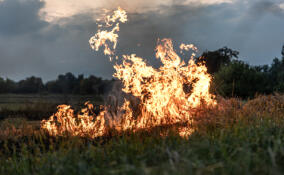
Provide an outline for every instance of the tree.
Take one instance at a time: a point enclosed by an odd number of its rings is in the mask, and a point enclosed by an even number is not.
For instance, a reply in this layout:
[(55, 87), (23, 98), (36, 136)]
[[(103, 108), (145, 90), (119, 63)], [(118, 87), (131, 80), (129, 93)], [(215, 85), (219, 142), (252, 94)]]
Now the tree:
[(0, 77), (0, 93), (7, 93), (7, 90), (6, 83), (4, 79)]
[(282, 53), (281, 51), (282, 57), (282, 62), (284, 59), (284, 43), (282, 47)]
[(60, 88), (62, 93), (69, 94), (71, 94), (75, 85), (76, 81), (76, 77), (71, 73), (69, 72), (64, 75), (59, 75), (57, 80), (56, 80), (58, 84), (58, 85)]
[(284, 44), (282, 47), (281, 55), (282, 53), (282, 58), (281, 60), (277, 58), (274, 59), (272, 64), (271, 64), (269, 72), (270, 74), (270, 85), (274, 92), (275, 91), (280, 92), (284, 92)]
[(41, 92), (44, 88), (44, 85), (41, 78), (38, 78), (33, 76), (31, 77), (30, 77), (24, 80), (21, 80), (18, 84), (17, 92), (20, 93), (37, 93)]
[(47, 82), (45, 86), (46, 86), (47, 92), (52, 93), (57, 93), (55, 94), (59, 93), (62, 93), (60, 88), (57, 82), (55, 81), (50, 81), (48, 82)]
[(216, 93), (217, 93), (223, 96), (230, 97), (234, 96), (235, 97), (239, 97), (244, 98), (253, 97), (257, 93), (264, 94), (269, 93), (268, 84), (268, 74), (264, 72), (258, 71), (257, 68), (251, 66), (247, 64), (242, 61), (235, 60), (230, 64), (225, 66), (225, 65), (222, 66), (219, 72), (217, 72), (214, 76), (213, 82), (213, 86), (215, 89)]
[(96, 95), (103, 94), (103, 90), (102, 88), (103, 84), (103, 80), (102, 79), (91, 75), (91, 76), (88, 77), (90, 78), (85, 79), (80, 82), (80, 94), (94, 94)]
[(206, 66), (208, 70), (208, 73), (213, 74), (217, 72), (218, 72), (222, 65), (227, 65), (231, 62), (233, 58), (238, 58), (238, 56), (239, 52), (228, 48), (226, 46), (215, 51), (207, 51), (202, 54), (202, 56), (197, 59), (197, 62), (200, 63), (205, 63)]
[(6, 84), (7, 92), (10, 93), (15, 93), (17, 89), (17, 83), (12, 80), (8, 78), (6, 80)]

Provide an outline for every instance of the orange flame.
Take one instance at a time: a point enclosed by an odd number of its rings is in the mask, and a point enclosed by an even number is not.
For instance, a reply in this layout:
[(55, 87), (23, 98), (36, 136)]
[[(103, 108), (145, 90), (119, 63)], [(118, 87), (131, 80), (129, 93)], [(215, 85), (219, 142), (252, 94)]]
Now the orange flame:
[(99, 115), (95, 117), (93, 113), (92, 114), (93, 106), (94, 105), (87, 103), (85, 104), (86, 106), (87, 107), (81, 110), (81, 114), (75, 115), (73, 109), (71, 109), (71, 106), (67, 105), (59, 105), (58, 107), (58, 111), (47, 120), (48, 121), (44, 120), (42, 122), (42, 128), (48, 131), (50, 135), (63, 135), (65, 134), (73, 136), (77, 136), (88, 137), (93, 138), (101, 136), (105, 133), (105, 120), (103, 112)]
[[(118, 33), (120, 29), (119, 24), (119, 22), (123, 23), (127, 22), (127, 15), (125, 11), (119, 7), (118, 8), (114, 13), (113, 15), (106, 15), (104, 19), (105, 26), (108, 27), (113, 27), (110, 31), (106, 30), (101, 30), (100, 28), (102, 28), (102, 25), (99, 25), (99, 29), (98, 28), (97, 34), (90, 38), (89, 42), (92, 49), (98, 51), (101, 46), (104, 46), (104, 54), (106, 55), (110, 55), (110, 60), (112, 59), (111, 56), (115, 55), (114, 54), (114, 50), (116, 49), (118, 38), (118, 36), (117, 31)], [(113, 44), (112, 49), (111, 48), (107, 42), (108, 41)]]
[[(47, 121), (42, 121), (42, 128), (47, 130), (52, 135), (60, 135), (69, 134), (73, 136), (85, 136), (93, 138), (104, 135), (108, 130), (113, 129), (120, 131), (130, 130), (135, 131), (148, 128), (165, 125), (172, 125), (180, 123), (186, 124), (186, 127), (179, 128), (178, 131), (181, 136), (188, 136), (193, 131), (189, 126), (192, 119), (192, 111), (197, 108), (203, 105), (212, 106), (216, 105), (215, 97), (209, 92), (211, 77), (207, 72), (207, 68), (203, 65), (195, 63), (194, 59), (196, 48), (193, 44), (188, 45), (180, 44), (180, 50), (193, 51), (191, 58), (186, 64), (175, 51), (171, 39), (158, 40), (158, 44), (156, 48), (156, 57), (161, 60), (162, 66), (156, 69), (151, 66), (147, 65), (143, 58), (138, 57), (134, 54), (130, 55), (124, 55), (122, 64), (116, 64), (114, 67), (116, 71), (114, 76), (123, 82), (124, 87), (123, 91), (136, 97), (139, 101), (138, 109), (134, 110), (131, 106), (131, 101), (124, 98), (124, 103), (121, 107), (117, 109), (118, 112), (114, 118), (105, 110), (97, 116), (90, 112), (93, 107), (87, 103), (87, 108), (82, 110), (82, 114), (75, 115), (73, 110), (69, 106), (61, 105), (56, 113)], [(104, 53), (107, 55), (113, 55), (117, 44), (118, 35), (119, 27), (119, 21), (123, 23), (127, 21), (127, 16), (125, 11), (120, 8), (113, 15), (105, 17), (105, 24), (107, 27), (112, 26), (116, 23), (114, 28), (110, 31), (99, 31), (95, 36), (90, 39), (90, 44), (93, 49), (97, 50), (104, 45)], [(106, 41), (111, 41), (114, 45), (112, 51)]]

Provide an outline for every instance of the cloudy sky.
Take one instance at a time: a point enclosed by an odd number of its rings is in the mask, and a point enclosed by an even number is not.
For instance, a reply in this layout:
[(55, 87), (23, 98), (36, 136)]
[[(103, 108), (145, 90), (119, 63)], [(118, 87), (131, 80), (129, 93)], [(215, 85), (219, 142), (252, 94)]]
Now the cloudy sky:
[(280, 57), (281, 48), (284, 43), (284, 0), (79, 0), (0, 0), (0, 76), (18, 80), (33, 75), (42, 77), (45, 81), (56, 78), (58, 74), (69, 72), (88, 75), (92, 74), (106, 78), (110, 78), (113, 71), (113, 64), (100, 52), (95, 52), (90, 49), (88, 42), (89, 38), (97, 31), (95, 20), (104, 9), (111, 9), (120, 6), (129, 12), (129, 23), (121, 25), (120, 39), (118, 49), (119, 54), (137, 53), (138, 56), (145, 57), (151, 63), (155, 64), (154, 49), (157, 38), (171, 37), (177, 45), (182, 42), (195, 44), (201, 52), (205, 50), (214, 50), (225, 46), (240, 51), (240, 58), (251, 64), (269, 64), (274, 57)]

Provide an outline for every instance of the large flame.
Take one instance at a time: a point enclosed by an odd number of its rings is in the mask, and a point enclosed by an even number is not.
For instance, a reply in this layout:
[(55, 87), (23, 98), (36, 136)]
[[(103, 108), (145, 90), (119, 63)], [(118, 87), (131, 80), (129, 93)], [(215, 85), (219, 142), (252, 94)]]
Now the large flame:
[[(52, 135), (63, 135), (68, 134), (74, 136), (85, 136), (93, 138), (104, 135), (110, 130), (115, 130), (120, 131), (131, 130), (134, 132), (140, 129), (152, 128), (157, 126), (170, 125), (174, 125), (180, 123), (186, 124), (185, 127), (178, 128), (178, 132), (183, 136), (188, 136), (192, 131), (189, 125), (192, 118), (192, 111), (202, 106), (212, 106), (216, 104), (213, 95), (209, 93), (211, 77), (207, 72), (207, 68), (203, 65), (195, 63), (194, 58), (197, 48), (191, 44), (180, 44), (180, 52), (192, 50), (193, 52), (189, 61), (186, 64), (175, 51), (171, 39), (163, 39), (158, 41), (156, 49), (156, 57), (161, 60), (162, 66), (159, 68), (154, 68), (146, 63), (143, 58), (138, 57), (134, 54), (130, 55), (124, 55), (122, 58), (122, 64), (116, 64), (114, 67), (116, 71), (113, 76), (122, 81), (124, 86), (122, 90), (126, 93), (135, 97), (138, 102), (136, 109), (131, 103), (131, 100), (125, 98), (122, 106), (118, 108), (115, 116), (109, 113), (107, 107), (97, 117), (92, 111), (93, 106), (87, 103), (87, 107), (82, 110), (81, 114), (76, 115), (70, 106), (64, 105), (59, 106), (56, 114), (54, 114), (48, 121), (42, 120), (42, 128), (47, 130)], [(104, 30), (105, 31), (98, 30), (97, 34), (90, 39), (90, 47), (98, 51), (100, 47), (104, 47), (104, 53), (113, 57), (118, 39), (119, 23), (125, 23), (127, 20), (126, 12), (119, 7), (112, 15), (107, 15), (104, 19), (104, 27), (113, 27), (110, 31)], [(113, 43), (113, 48), (108, 45)]]

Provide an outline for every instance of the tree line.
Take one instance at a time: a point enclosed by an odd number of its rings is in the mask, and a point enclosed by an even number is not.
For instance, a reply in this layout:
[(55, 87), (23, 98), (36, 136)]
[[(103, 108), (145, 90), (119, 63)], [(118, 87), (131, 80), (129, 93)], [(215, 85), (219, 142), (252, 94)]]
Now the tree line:
[(274, 58), (271, 64), (269, 65), (254, 66), (247, 63), (238, 59), (239, 52), (226, 47), (219, 49), (215, 51), (207, 51), (203, 53), (201, 57), (200, 57), (195, 61), (200, 62), (205, 62), (209, 73), (213, 76), (213, 81), (211, 87), (211, 91), (216, 94), (226, 97), (252, 98), (257, 95), (261, 94), (284, 93), (284, 46), (283, 44), (281, 55), (282, 53), (282, 58)]
[(20, 81), (16, 82), (10, 79), (4, 79), (0, 77), (0, 93), (19, 93), (23, 94), (40, 93), (44, 93), (67, 94), (90, 94), (99, 95), (104, 94), (106, 89), (112, 85), (110, 85), (113, 80), (103, 80), (102, 78), (98, 77), (92, 75), (86, 78), (82, 75), (76, 76), (69, 72), (64, 75), (59, 75), (56, 80), (49, 81), (45, 83), (43, 83), (42, 79), (39, 77), (32, 76)]
[[(200, 57), (196, 58), (196, 63), (205, 64), (209, 73), (213, 76), (211, 88), (211, 92), (225, 97), (251, 98), (258, 94), (271, 94), (276, 92), (280, 93), (284, 93), (284, 44), (282, 50), (282, 58), (274, 58), (271, 64), (269, 65), (254, 66), (238, 59), (239, 52), (226, 47), (224, 47), (214, 51), (205, 51)], [(0, 77), (0, 93), (49, 93), (72, 94), (90, 94), (99, 95), (104, 94), (107, 90), (111, 88), (113, 80), (104, 80), (101, 78), (92, 75), (86, 78), (82, 75), (75, 76), (71, 73), (67, 73), (64, 75), (59, 75), (56, 80), (50, 81), (43, 83), (41, 78), (33, 76), (17, 82), (10, 79), (4, 79)]]

